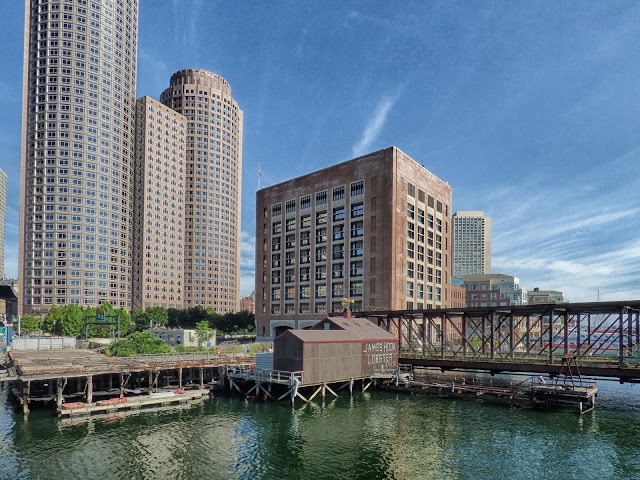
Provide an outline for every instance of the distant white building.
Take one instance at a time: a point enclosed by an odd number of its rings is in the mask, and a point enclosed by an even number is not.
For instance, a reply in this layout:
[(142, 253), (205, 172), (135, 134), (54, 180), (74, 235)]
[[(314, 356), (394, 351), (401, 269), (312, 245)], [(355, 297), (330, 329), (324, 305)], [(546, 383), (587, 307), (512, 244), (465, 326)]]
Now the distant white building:
[[(154, 329), (150, 329), (144, 330), (152, 333), (154, 337), (161, 339), (171, 346), (176, 346), (181, 345), (189, 347), (194, 347), (198, 346), (198, 339), (195, 330), (183, 329), (156, 328)], [(208, 340), (204, 346), (211, 346), (215, 345), (215, 334)]]
[(491, 217), (485, 216), (483, 211), (459, 211), (454, 213), (452, 217), (453, 243), (453, 276), (460, 277), (467, 275), (479, 275), (491, 273), (491, 245), (492, 223)]

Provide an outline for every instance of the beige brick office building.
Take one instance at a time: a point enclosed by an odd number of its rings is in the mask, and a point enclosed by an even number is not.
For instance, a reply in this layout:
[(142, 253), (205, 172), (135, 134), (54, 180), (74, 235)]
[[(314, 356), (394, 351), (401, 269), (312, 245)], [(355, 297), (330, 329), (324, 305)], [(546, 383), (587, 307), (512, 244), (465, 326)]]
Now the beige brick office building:
[(138, 0), (114, 0), (107, 2), (91, 2), (76, 0), (57, 2), (26, 0), (25, 5), (23, 104), (19, 269), (21, 301), (20, 313), (43, 313), (53, 305), (72, 304), (94, 306), (108, 301), (116, 307), (131, 308), (131, 274), (134, 141)]
[(162, 103), (185, 116), (187, 121), (186, 142), (184, 231), (184, 307), (203, 306), (212, 306), (220, 313), (235, 312), (239, 310), (241, 177), (242, 169), (242, 126), (243, 114), (232, 96), (230, 84), (220, 76), (204, 70), (186, 69), (175, 73), (171, 78), (169, 87), (160, 95)]
[(341, 300), (346, 297), (353, 300), (352, 310), (370, 310), (381, 309), (408, 310), (445, 307), (450, 305), (451, 269), (450, 213), (452, 194), (449, 186), (395, 147), (391, 147), (258, 191), (257, 195), (256, 218), (256, 321), (258, 338), (274, 337), (289, 328), (302, 329), (312, 325), (332, 312), (342, 311)]
[(148, 307), (183, 308), (184, 218), (185, 139), (186, 127), (186, 118), (172, 109), (148, 97), (142, 97), (136, 103), (136, 142), (134, 222), (133, 289), (133, 308), (144, 309)]

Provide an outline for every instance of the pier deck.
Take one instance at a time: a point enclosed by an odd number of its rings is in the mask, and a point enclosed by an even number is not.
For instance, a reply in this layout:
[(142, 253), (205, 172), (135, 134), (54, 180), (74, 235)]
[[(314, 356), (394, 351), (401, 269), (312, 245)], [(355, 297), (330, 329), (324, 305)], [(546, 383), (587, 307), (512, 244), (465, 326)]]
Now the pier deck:
[(0, 381), (9, 383), (25, 414), (29, 413), (29, 404), (35, 402), (44, 405), (55, 404), (59, 410), (65, 402), (74, 402), (78, 399), (92, 405), (95, 397), (141, 398), (126, 395), (153, 394), (163, 390), (188, 388), (192, 387), (202, 390), (208, 385), (216, 384), (228, 366), (248, 366), (254, 362), (250, 357), (203, 354), (143, 355), (128, 357), (110, 357), (90, 350), (60, 349), (58, 350), (12, 351), (5, 362), (6, 370), (0, 373)]

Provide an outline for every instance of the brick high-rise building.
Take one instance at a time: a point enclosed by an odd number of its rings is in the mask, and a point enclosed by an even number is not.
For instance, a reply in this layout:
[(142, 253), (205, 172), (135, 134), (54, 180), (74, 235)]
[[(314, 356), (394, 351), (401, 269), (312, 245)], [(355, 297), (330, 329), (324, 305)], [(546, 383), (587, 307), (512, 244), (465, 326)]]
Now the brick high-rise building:
[(452, 217), (453, 237), (453, 276), (460, 277), (466, 275), (481, 275), (491, 273), (491, 244), (492, 224), (491, 217), (485, 216), (483, 211), (459, 211), (454, 213)]
[(185, 190), (184, 295), (184, 307), (203, 306), (213, 306), (219, 313), (235, 312), (239, 310), (240, 287), (240, 222), (242, 155), (242, 128), (243, 114), (231, 94), (231, 88), (228, 82), (219, 76), (205, 70), (187, 69), (172, 74), (169, 87), (161, 94), (161, 102), (187, 117)]
[(450, 210), (452, 195), (450, 187), (395, 147), (391, 147), (258, 191), (257, 195), (256, 218), (256, 314), (257, 336), (263, 338), (273, 337), (290, 328), (299, 329), (311, 326), (331, 312), (342, 311), (342, 298), (353, 300), (352, 310), (392, 309), (396, 310), (450, 307), (451, 271)]
[(185, 135), (186, 131), (186, 117), (147, 96), (137, 100), (136, 123), (136, 143), (134, 225), (133, 286), (133, 307), (139, 309), (156, 306), (183, 309), (184, 220)]
[(107, 301), (116, 307), (131, 308), (131, 275), (135, 92), (136, 88), (138, 0), (112, 0), (108, 2), (27, 0), (25, 11), (22, 148), (19, 273), (22, 313), (40, 313), (54, 304), (97, 305)]

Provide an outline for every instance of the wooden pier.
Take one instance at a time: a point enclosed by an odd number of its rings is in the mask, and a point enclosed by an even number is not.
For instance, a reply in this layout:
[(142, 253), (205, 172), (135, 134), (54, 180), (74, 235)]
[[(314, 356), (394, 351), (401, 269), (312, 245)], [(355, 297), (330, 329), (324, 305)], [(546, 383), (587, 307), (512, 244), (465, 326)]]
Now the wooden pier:
[(564, 407), (575, 408), (578, 413), (585, 413), (595, 408), (595, 400), (598, 390), (596, 384), (583, 382), (569, 383), (563, 381), (547, 383), (539, 376), (531, 376), (520, 382), (495, 381), (491, 379), (479, 379), (453, 375), (431, 375), (424, 371), (417, 371), (409, 377), (400, 378), (393, 382), (385, 382), (381, 387), (387, 390), (446, 398), (472, 399), (518, 407), (545, 408), (555, 408)]
[(89, 350), (62, 349), (50, 350), (12, 351), (5, 361), (5, 368), (0, 374), (0, 381), (8, 383), (21, 405), (24, 413), (28, 414), (31, 406), (38, 403), (44, 406), (53, 406), (60, 412), (66, 402), (83, 402), (89, 405), (97, 404), (96, 399), (131, 398), (149, 398), (152, 394), (173, 389), (201, 390), (217, 384), (228, 366), (249, 366), (253, 361), (248, 357), (204, 354), (156, 355), (124, 357), (111, 357)]

